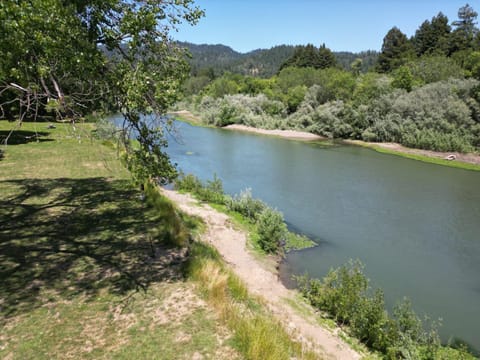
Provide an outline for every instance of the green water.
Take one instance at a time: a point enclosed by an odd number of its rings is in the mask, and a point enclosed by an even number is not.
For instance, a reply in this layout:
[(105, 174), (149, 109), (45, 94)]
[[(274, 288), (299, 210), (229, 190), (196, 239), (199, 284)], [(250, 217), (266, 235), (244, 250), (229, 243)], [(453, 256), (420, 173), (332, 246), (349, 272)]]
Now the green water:
[(282, 211), (290, 227), (311, 236), (320, 243), (316, 248), (289, 254), (282, 268), (283, 275), (307, 273), (321, 278), (332, 267), (336, 267), (352, 259), (360, 259), (366, 266), (366, 272), (374, 285), (384, 289), (387, 302), (390, 306), (405, 296), (410, 297), (417, 313), (444, 319), (440, 333), (445, 341), (456, 336), (480, 349), (480, 173), (434, 165), (378, 153), (369, 149), (347, 146), (325, 147), (318, 145), (217, 129), (201, 128), (179, 123), (179, 140), (170, 139), (169, 153), (180, 168), (203, 179), (211, 179), (215, 172), (223, 181), (227, 193), (237, 193), (246, 188), (251, 188), (254, 195)]

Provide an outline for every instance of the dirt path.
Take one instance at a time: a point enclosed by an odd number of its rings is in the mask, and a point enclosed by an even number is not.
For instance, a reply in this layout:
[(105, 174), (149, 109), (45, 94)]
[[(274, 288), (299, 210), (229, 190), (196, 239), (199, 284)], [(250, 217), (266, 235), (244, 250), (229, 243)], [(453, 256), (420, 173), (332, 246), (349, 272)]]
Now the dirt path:
[(312, 346), (328, 359), (361, 359), (360, 355), (354, 351), (337, 336), (328, 330), (313, 322), (301, 316), (286, 303), (286, 299), (294, 299), (295, 295), (294, 291), (286, 289), (278, 279), (277, 275), (265, 269), (248, 251), (246, 247), (246, 234), (242, 231), (234, 229), (228, 216), (215, 210), (208, 205), (200, 204), (190, 196), (169, 190), (161, 189), (162, 193), (178, 205), (180, 209), (188, 214), (201, 217), (206, 224), (207, 228), (202, 240), (216, 247), (227, 263), (231, 265), (236, 274), (245, 282), (250, 292), (264, 298), (272, 312), (287, 325), (288, 329), (293, 332), (303, 341)]

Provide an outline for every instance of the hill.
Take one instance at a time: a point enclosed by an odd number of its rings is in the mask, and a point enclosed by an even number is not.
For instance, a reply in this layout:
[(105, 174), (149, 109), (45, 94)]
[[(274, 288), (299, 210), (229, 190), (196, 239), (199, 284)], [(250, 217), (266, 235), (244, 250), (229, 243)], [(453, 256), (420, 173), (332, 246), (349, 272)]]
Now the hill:
[[(192, 74), (197, 74), (203, 70), (208, 70), (217, 76), (227, 72), (263, 77), (269, 77), (277, 73), (279, 68), (288, 58), (292, 56), (297, 46), (287, 45), (281, 45), (273, 47), (269, 49), (258, 49), (245, 53), (238, 52), (227, 46), (219, 44), (214, 45), (204, 44), (196, 44), (185, 42), (179, 42), (180, 45), (188, 49), (191, 54), (189, 61), (192, 68)], [(349, 69), (352, 62), (358, 58), (362, 59), (362, 71), (365, 72), (374, 66), (379, 53), (375, 51), (368, 50), (360, 53), (344, 52), (333, 52), (339, 64), (345, 69)]]

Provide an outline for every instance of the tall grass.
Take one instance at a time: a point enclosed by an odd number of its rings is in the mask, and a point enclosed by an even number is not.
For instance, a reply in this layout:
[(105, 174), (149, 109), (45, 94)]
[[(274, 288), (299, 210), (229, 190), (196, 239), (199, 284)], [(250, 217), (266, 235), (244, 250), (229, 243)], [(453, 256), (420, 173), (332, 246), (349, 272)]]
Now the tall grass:
[(168, 244), (180, 247), (188, 246), (190, 237), (190, 231), (185, 224), (185, 221), (177, 211), (172, 203), (166, 198), (160, 194), (156, 188), (156, 185), (150, 182), (146, 182), (144, 188), (145, 196), (145, 200), (148, 206), (156, 211), (160, 217), (168, 219), (162, 233), (163, 241)]
[(239, 351), (248, 359), (282, 360), (293, 359), (318, 359), (318, 354), (309, 350), (302, 344), (292, 339), (283, 326), (264, 306), (260, 300), (249, 295), (247, 288), (239, 278), (225, 267), (217, 251), (210, 246), (199, 242), (194, 242), (191, 247), (190, 257), (184, 269), (187, 277), (195, 281), (198, 285), (205, 298), (214, 308), (223, 322), (234, 334), (233, 342)]

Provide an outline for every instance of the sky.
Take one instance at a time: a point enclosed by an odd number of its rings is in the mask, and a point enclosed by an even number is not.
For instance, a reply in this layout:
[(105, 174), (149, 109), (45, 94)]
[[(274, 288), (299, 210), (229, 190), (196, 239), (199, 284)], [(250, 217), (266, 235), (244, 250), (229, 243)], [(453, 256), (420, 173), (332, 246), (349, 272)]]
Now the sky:
[[(451, 22), (457, 19), (458, 9), (466, 4), (466, 0), (300, 0), (195, 0), (196, 5), (205, 10), (206, 14), (196, 26), (182, 25), (177, 33), (173, 34), (174, 39), (199, 44), (224, 44), (242, 53), (261, 48), (267, 49), (277, 45), (305, 45), (309, 43), (319, 47), (323, 43), (334, 51), (344, 51), (359, 52), (365, 50), (381, 50), (383, 38), (392, 27), (396, 26), (409, 37), (413, 35), (422, 22), (435, 16), (441, 11)], [(480, 13), (480, 1), (476, 0), (468, 2), (476, 11)]]

